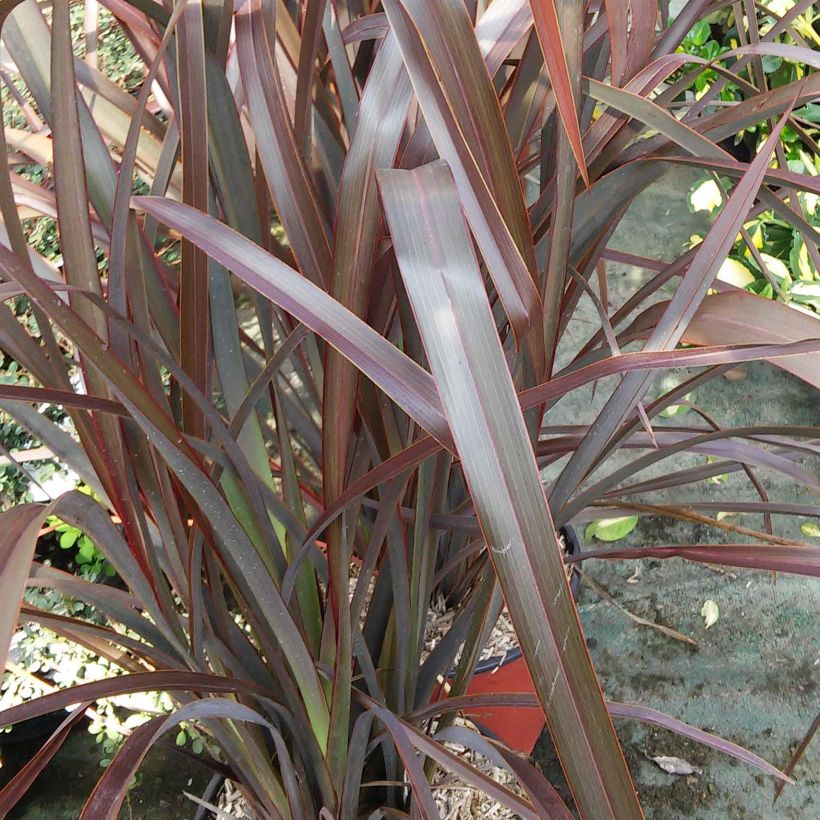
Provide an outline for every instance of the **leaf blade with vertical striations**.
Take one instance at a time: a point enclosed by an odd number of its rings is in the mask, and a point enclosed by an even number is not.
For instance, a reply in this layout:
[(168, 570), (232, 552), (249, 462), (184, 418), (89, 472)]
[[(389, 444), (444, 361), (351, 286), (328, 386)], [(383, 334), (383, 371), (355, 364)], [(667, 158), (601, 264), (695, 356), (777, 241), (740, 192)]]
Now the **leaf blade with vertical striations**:
[(580, 127), (577, 112), (577, 102), (574, 95), (555, 0), (530, 0), (535, 28), (551, 84), (554, 91), (559, 114), (582, 178), (589, 186), (589, 181), (583, 148)]
[(541, 308), (540, 298), (522, 248), (518, 246), (510, 228), (479, 163), (467, 141), (449, 95), (437, 73), (437, 67), (428, 51), (428, 44), (417, 26), (418, 9), (414, 3), (412, 16), (403, 0), (389, 0), (385, 6), (392, 30), (397, 38), (407, 70), (438, 154), (449, 163), (455, 177), (464, 209), (516, 338), (519, 342), (525, 338), (531, 325), (540, 320)]
[[(179, 117), (183, 170), (183, 202), (205, 211), (208, 207), (209, 185), (207, 106), (202, 0), (188, 0), (177, 24), (177, 70), (179, 85)], [(179, 287), (179, 307), (180, 363), (203, 394), (208, 395), (209, 368), (208, 263), (206, 254), (189, 241), (183, 239)], [(182, 403), (183, 428), (187, 433), (202, 438), (205, 432), (204, 418), (184, 393)]]
[(642, 817), (640, 808), (592, 666), (567, 583), (560, 551), (524, 423), (450, 172), (444, 163), (436, 162), (413, 171), (381, 172), (380, 181), (388, 221), (401, 270), (489, 550), (527, 662), (577, 804), (583, 816)]

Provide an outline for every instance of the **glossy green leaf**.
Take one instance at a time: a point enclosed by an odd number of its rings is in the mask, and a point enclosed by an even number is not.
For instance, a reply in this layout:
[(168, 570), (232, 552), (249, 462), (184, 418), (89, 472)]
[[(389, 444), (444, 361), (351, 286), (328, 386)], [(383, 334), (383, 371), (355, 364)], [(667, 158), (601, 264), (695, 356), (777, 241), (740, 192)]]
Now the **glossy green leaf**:
[(585, 530), (585, 540), (591, 542), (593, 537), (605, 542), (613, 542), (621, 539), (625, 537), (634, 530), (638, 523), (638, 516), (627, 516), (600, 520), (590, 523)]

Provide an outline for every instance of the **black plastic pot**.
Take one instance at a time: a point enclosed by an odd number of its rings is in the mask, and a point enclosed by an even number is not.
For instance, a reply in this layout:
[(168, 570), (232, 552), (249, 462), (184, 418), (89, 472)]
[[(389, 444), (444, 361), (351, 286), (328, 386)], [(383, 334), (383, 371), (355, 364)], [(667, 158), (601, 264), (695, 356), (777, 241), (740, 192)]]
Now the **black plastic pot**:
[(0, 733), (0, 746), (30, 743), (41, 740), (50, 736), (60, 726), (67, 716), (67, 712), (63, 708), (54, 712), (31, 718), (13, 725), (9, 732)]

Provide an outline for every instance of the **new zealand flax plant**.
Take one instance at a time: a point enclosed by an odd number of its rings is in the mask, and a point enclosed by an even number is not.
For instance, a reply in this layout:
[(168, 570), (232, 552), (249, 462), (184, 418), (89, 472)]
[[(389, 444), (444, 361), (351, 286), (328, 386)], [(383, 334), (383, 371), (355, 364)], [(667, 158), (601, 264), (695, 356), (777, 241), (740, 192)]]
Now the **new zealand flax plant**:
[[(210, 1), (100, 0), (144, 66), (144, 80), (131, 95), (74, 51), (68, 1), (3, 0), (4, 97), (19, 127), (6, 127), (0, 197), (5, 237), (0, 252), (0, 345), (29, 374), (32, 386), (0, 385), (1, 404), (94, 489), (5, 512), (0, 530), (0, 645), (4, 655), (17, 620), (34, 620), (116, 662), (123, 675), (61, 691), (0, 713), (4, 725), (73, 704), (80, 705), (0, 795), (0, 814), (9, 810), (49, 761), (89, 702), (122, 692), (166, 691), (178, 707), (135, 728), (88, 798), (83, 818), (116, 818), (132, 776), (153, 743), (183, 722), (208, 738), (201, 761), (236, 784), (259, 817), (438, 816), (429, 781), (443, 769), (525, 817), (569, 817), (557, 792), (532, 765), (452, 720), (469, 706), (518, 702), (542, 709), (579, 813), (585, 818), (642, 816), (610, 716), (656, 722), (789, 780), (751, 752), (647, 708), (604, 701), (569, 589), (556, 527), (609, 513), (669, 516), (716, 527), (723, 542), (592, 552), (596, 558), (666, 557), (818, 576), (820, 549), (778, 536), (771, 515), (820, 516), (820, 507), (768, 500), (756, 474), (779, 470), (816, 494), (818, 483), (801, 461), (816, 456), (820, 430), (759, 423), (738, 429), (714, 427), (706, 414), (686, 424), (659, 425), (658, 414), (738, 362), (765, 359), (820, 387), (820, 330), (817, 317), (716, 281), (717, 270), (747, 221), (764, 208), (797, 228), (817, 266), (818, 234), (803, 193), (820, 194), (820, 179), (788, 170), (778, 139), (787, 124), (817, 153), (800, 111), (820, 94), (820, 60), (794, 26), (813, 6), (802, 0), (782, 14), (750, 1), (692, 0), (671, 20), (668, 3), (645, 0), (268, 0)], [(727, 200), (703, 242), (669, 263), (608, 249), (608, 241), (633, 197), (676, 165), (700, 168), (719, 179)], [(470, 673), (505, 602), (538, 695), (464, 696)], [(118, 571), (116, 584), (93, 583), (32, 561), (38, 531), (51, 513), (86, 533)], [(763, 531), (711, 518), (715, 505), (638, 503), (652, 487), (679, 486), (738, 469), (749, 477), (749, 494), (732, 509), (763, 514)], [(696, 22), (724, 6), (734, 9), (740, 45), (713, 63), (676, 51)], [(613, 374), (619, 377), (598, 416), (570, 428), (553, 426), (550, 408), (568, 392)], [(25, 586), (49, 587), (94, 606), (108, 625), (53, 615), (21, 602)], [(628, 261), (648, 271), (645, 283), (614, 309), (607, 296), (606, 261)], [(592, 300), (601, 321), (559, 369), (555, 357), (582, 298)], [(446, 748), (452, 739), (509, 765), (521, 784), (516, 794)], [(62, 259), (50, 265), (27, 245), (28, 219), (56, 218)], [(443, 589), (454, 612), (452, 627), (429, 655), (422, 652), (432, 601)], [(680, 452), (709, 453), (718, 462), (639, 481), (635, 474)], [(800, 65), (798, 80), (770, 89), (758, 66), (770, 54)], [(718, 145), (754, 124), (762, 137), (752, 161), (740, 162)], [(689, 380), (653, 399), (650, 390), (665, 368), (697, 368)], [(71, 434), (34, 411), (50, 403), (66, 408)], [(544, 492), (538, 469), (562, 459), (562, 469)], [(30, 302), (30, 321), (20, 322), (6, 305), (22, 297)], [(451, 675), (450, 697), (430, 704), (438, 679)], [(720, 105), (721, 83), (740, 88), (741, 101)], [(707, 69), (718, 78), (698, 96), (689, 91)], [(611, 468), (614, 453), (628, 456), (625, 467)]]

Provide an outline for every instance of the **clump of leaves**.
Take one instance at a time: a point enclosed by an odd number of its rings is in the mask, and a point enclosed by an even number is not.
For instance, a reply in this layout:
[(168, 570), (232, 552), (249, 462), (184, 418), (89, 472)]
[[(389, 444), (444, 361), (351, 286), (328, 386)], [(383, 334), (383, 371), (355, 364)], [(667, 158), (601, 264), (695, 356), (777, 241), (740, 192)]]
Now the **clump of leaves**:
[[(50, 623), (48, 610), (16, 606), (29, 576), (95, 606), (105, 623), (61, 619), (61, 633), (117, 660), (124, 672), (0, 712), (0, 723), (136, 690), (173, 694), (174, 712), (154, 716), (129, 736), (88, 799), (83, 817), (115, 817), (141, 758), (163, 733), (201, 732), (204, 762), (237, 783), (251, 810), (262, 817), (438, 813), (429, 785), (443, 768), (524, 817), (569, 814), (552, 785), (528, 763), (452, 720), (482, 700), (466, 694), (484, 642), (505, 600), (537, 693), (528, 703), (543, 711), (581, 816), (642, 816), (610, 717), (647, 720), (699, 739), (782, 780), (784, 774), (745, 749), (645, 708), (604, 701), (573, 604), (556, 529), (576, 521), (654, 513), (702, 523), (710, 503), (682, 497), (705, 473), (666, 467), (674, 454), (707, 450), (750, 479), (737, 510), (813, 517), (814, 507), (766, 497), (754, 472), (773, 469), (818, 492), (816, 477), (802, 464), (818, 431), (767, 424), (727, 429), (692, 412), (657, 425), (658, 415), (737, 362), (766, 358), (818, 387), (818, 318), (737, 288), (714, 293), (717, 274), (744, 225), (770, 210), (816, 251), (817, 232), (797, 208), (799, 192), (820, 194), (816, 178), (781, 161), (781, 137), (800, 109), (820, 94), (817, 72), (771, 89), (746, 75), (760, 55), (775, 54), (792, 64), (815, 59), (797, 38), (795, 16), (779, 18), (709, 64), (677, 50), (709, 5), (689, 3), (670, 21), (667, 4), (413, 1), (209, 4), (105, 1), (143, 65), (137, 97), (75, 55), (68, 0), (54, 0), (49, 19), (33, 1), (20, 3), (3, 19), (2, 38), (29, 127), (7, 130), (0, 203), (10, 245), (0, 247), (3, 299), (28, 298), (36, 311), (36, 329), (0, 310), (1, 342), (30, 377), (30, 386), (0, 385), (4, 410), (21, 415), (36, 401), (63, 405), (74, 431), (43, 423), (38, 434), (97, 494), (67, 493), (51, 504), (15, 506), (0, 527), (0, 647), (4, 651), (19, 619)], [(607, 246), (630, 201), (674, 165), (702, 168), (724, 182), (725, 203), (702, 242), (668, 262)], [(742, 542), (596, 549), (573, 559), (672, 558), (820, 575), (819, 549), (721, 521), (722, 532), (741, 531)], [(116, 588), (31, 563), (37, 534), (50, 514), (86, 535), (118, 572)], [(600, 410), (559, 426), (550, 411), (557, 399), (612, 375)], [(21, 220), (57, 216), (59, 268), (30, 250)], [(0, 797), (0, 813), (10, 808), (64, 740), (75, 714)], [(521, 782), (518, 794), (453, 752), (454, 745), (489, 754)], [(428, 655), (424, 650), (430, 604), (442, 596), (452, 609), (451, 628)], [(625, 261), (648, 272), (634, 292), (609, 294), (607, 264)], [(752, 127), (767, 135), (756, 155), (740, 161), (719, 146)], [(580, 343), (566, 330), (585, 296), (600, 318)], [(686, 382), (655, 393), (658, 372), (677, 367), (696, 371)], [(673, 505), (653, 504), (653, 492), (674, 487), (681, 493)], [(545, 493), (538, 470), (558, 462), (559, 476)], [(17, 173), (34, 160), (47, 172), (39, 184)], [(738, 88), (736, 105), (719, 106), (724, 80)], [(705, 70), (717, 75), (696, 95), (691, 91)], [(433, 701), (444, 678), (452, 679), (447, 699)]]

